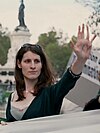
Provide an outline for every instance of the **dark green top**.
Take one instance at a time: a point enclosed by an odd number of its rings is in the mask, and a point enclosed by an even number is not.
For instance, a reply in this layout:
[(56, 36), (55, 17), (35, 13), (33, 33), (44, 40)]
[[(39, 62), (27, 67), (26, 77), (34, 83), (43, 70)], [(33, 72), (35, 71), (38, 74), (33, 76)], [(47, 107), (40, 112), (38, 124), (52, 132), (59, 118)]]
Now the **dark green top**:
[[(80, 76), (76, 77), (73, 77), (69, 71), (69, 69), (68, 69), (63, 76), (60, 81), (53, 85), (46, 87), (41, 88), (41, 90), (38, 95), (38, 96), (35, 97), (35, 98), (29, 106), (23, 116), (21, 120), (24, 120), (33, 118), (49, 116), (54, 115), (58, 115), (60, 112), (61, 107), (63, 99), (68, 92), (73, 88), (77, 80)], [(8, 103), (6, 111), (6, 117), (8, 122), (12, 122), (17, 120), (12, 116), (10, 111), (11, 107), (11, 94), (8, 100)]]

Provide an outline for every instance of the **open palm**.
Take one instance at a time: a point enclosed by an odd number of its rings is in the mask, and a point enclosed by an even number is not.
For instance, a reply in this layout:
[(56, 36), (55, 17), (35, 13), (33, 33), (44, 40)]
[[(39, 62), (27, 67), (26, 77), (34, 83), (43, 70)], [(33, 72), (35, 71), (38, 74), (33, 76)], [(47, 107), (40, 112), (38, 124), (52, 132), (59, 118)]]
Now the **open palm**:
[(71, 46), (73, 50), (76, 54), (78, 59), (84, 61), (86, 61), (89, 57), (91, 51), (93, 39), (94, 40), (96, 36), (95, 34), (91, 40), (89, 38), (89, 29), (87, 25), (86, 28), (87, 34), (85, 38), (84, 32), (84, 28), (85, 30), (84, 25), (84, 23), (82, 26), (82, 30), (80, 26), (79, 25), (78, 32), (77, 41), (75, 45), (73, 41), (70, 42), (72, 42), (71, 45)]

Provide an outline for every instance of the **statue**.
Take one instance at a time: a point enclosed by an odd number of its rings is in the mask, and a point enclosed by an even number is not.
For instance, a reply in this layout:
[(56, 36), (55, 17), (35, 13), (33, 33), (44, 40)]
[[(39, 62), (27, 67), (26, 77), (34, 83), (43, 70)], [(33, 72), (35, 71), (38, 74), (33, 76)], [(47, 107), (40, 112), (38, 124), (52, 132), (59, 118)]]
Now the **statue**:
[(20, 4), (18, 17), (19, 21), (19, 26), (26, 27), (24, 20), (24, 12), (25, 6), (23, 2), (23, 0), (21, 0), (21, 4)]
[(25, 31), (29, 31), (29, 30), (25, 24), (24, 17), (24, 12), (25, 6), (23, 0), (21, 0), (21, 4), (20, 4), (18, 16), (19, 24), (15, 29), (15, 31), (20, 31), (18, 30)]

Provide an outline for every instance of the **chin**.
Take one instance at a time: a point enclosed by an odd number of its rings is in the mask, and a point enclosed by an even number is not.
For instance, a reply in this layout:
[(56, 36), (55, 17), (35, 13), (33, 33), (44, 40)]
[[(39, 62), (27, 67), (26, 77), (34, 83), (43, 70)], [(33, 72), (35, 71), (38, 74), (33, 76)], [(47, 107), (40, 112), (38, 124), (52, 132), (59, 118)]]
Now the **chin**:
[(28, 79), (33, 80), (35, 80), (39, 78), (37, 77), (28, 77)]
[(38, 79), (39, 75), (28, 75), (27, 74), (26, 79), (30, 80), (34, 80)]

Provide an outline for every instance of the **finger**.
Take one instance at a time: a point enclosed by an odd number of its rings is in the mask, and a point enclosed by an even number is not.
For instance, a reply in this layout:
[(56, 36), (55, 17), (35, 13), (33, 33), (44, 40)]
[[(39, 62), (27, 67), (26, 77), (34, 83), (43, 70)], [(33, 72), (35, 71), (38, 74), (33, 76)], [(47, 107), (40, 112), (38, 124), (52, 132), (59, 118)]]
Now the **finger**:
[(93, 41), (96, 37), (96, 36), (95, 34), (91, 40), (91, 44)]
[(78, 39), (81, 39), (81, 30), (80, 32), (81, 29), (79, 25), (78, 30), (78, 36), (77, 34)]
[(87, 25), (86, 27), (87, 31), (87, 35), (86, 39), (89, 40), (89, 29)]
[(84, 24), (82, 24), (82, 32), (81, 35), (82, 33), (81, 37), (84, 38)]

